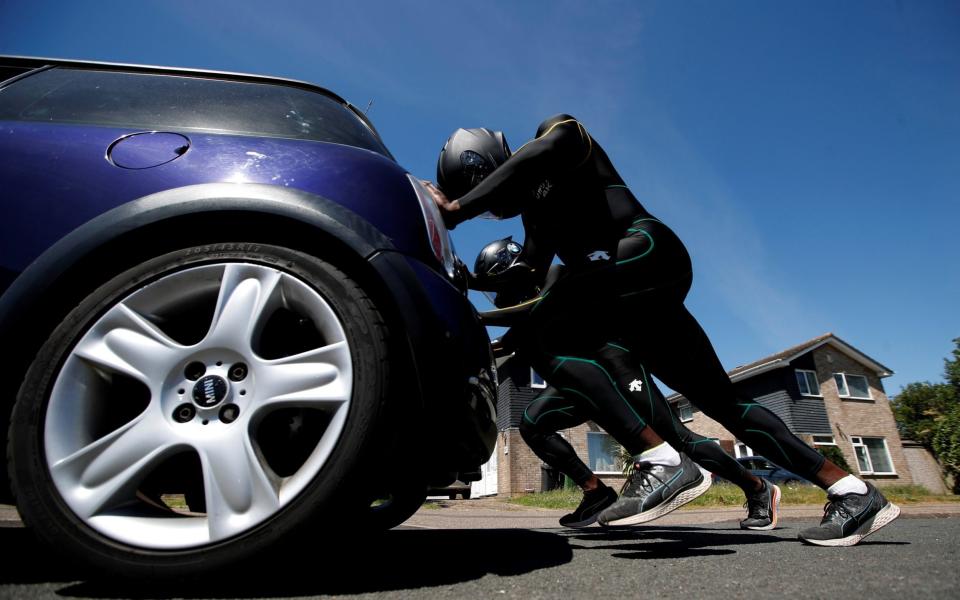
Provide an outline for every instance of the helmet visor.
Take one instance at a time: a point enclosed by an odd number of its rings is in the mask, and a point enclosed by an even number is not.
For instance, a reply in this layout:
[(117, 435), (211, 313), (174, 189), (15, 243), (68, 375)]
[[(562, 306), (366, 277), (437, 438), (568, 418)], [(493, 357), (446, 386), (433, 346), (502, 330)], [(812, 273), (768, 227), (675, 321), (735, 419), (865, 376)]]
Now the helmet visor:
[(478, 153), (471, 150), (462, 151), (460, 158), (464, 183), (468, 184), (468, 189), (471, 189), (477, 185), (488, 175), (493, 171), (493, 165), (485, 158)]

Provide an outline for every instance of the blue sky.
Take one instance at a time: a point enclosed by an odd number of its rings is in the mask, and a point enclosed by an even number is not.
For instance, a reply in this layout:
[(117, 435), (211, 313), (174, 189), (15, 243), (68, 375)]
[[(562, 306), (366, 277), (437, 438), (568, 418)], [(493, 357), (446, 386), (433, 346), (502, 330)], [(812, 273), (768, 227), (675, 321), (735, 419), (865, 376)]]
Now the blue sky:
[[(503, 130), (515, 148), (531, 137), (541, 119), (561, 111), (576, 115), (611, 155), (619, 171), (646, 207), (677, 231), (692, 253), (696, 280), (687, 304), (709, 333), (727, 369), (831, 331), (897, 372), (884, 382), (890, 395), (912, 380), (940, 380), (942, 364), (960, 333), (960, 243), (960, 4), (953, 2), (519, 2), (182, 2), (53, 2), (0, 0), (0, 53), (157, 64), (261, 73), (307, 80), (329, 87), (362, 108), (373, 101), (369, 114), (400, 163), (416, 175), (433, 179), (438, 148), (454, 128), (483, 126)], [(459, 252), (469, 265), (484, 242), (510, 234), (523, 237), (518, 223), (480, 220), (462, 225), (453, 233)]]

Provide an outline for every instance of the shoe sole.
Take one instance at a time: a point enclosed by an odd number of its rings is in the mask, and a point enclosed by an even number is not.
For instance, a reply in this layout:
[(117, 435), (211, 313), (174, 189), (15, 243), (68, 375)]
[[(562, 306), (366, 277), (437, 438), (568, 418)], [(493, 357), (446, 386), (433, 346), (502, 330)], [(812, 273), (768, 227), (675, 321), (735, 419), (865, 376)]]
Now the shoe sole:
[(584, 528), (596, 522), (600, 514), (604, 510), (615, 502), (617, 498), (613, 498), (608, 502), (602, 503), (603, 505), (590, 517), (581, 521), (573, 523), (561, 523), (561, 526), (571, 528)]
[(695, 499), (706, 492), (711, 486), (712, 482), (710, 477), (704, 475), (701, 469), (702, 479), (701, 483), (694, 487), (681, 492), (669, 501), (647, 511), (603, 524), (606, 526), (622, 526), (639, 524), (651, 521), (671, 512)]
[[(857, 532), (847, 537), (827, 540), (819, 540), (800, 538), (803, 541), (807, 543), (820, 546), (837, 547), (852, 546), (857, 544), (863, 539), (891, 522), (900, 515), (900, 508), (891, 502), (888, 502), (872, 519), (860, 527)], [(866, 532), (860, 533), (866, 528)]]
[(560, 524), (564, 527), (571, 528), (582, 528), (587, 527), (591, 525), (597, 521), (598, 513), (592, 517), (582, 521), (574, 523)]
[(771, 524), (764, 526), (749, 526), (745, 529), (760, 531), (774, 530), (778, 522), (778, 517), (781, 495), (781, 491), (779, 487), (768, 482), (768, 483), (773, 489), (772, 515)]

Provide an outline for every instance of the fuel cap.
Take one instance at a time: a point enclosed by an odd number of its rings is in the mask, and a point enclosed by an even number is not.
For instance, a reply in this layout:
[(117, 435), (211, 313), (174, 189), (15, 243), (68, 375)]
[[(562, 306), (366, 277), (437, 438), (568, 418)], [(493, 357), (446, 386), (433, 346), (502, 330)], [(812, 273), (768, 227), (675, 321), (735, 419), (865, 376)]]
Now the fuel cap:
[(127, 169), (139, 170), (159, 166), (170, 162), (186, 154), (190, 147), (190, 141), (187, 137), (177, 133), (167, 132), (141, 132), (127, 135), (112, 142), (107, 151), (107, 159), (116, 166)]

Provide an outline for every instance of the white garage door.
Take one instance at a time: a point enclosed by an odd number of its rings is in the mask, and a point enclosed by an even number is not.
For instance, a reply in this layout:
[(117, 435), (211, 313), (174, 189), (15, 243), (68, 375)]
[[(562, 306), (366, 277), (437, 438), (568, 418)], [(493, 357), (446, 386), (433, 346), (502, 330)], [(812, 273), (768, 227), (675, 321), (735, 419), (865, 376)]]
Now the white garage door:
[(497, 488), (497, 462), (499, 442), (493, 452), (490, 460), (481, 467), (481, 479), (471, 483), (471, 493), (472, 497), (495, 495), (498, 493)]

